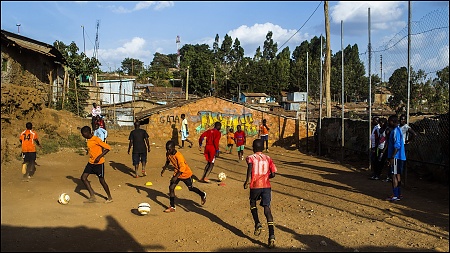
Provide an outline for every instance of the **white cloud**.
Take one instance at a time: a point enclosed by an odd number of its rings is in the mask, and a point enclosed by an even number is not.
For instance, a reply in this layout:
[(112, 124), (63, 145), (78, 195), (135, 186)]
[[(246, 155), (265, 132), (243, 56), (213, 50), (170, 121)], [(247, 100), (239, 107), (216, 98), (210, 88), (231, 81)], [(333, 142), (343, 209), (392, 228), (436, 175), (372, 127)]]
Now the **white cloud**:
[[(364, 31), (367, 33), (368, 14), (368, 10), (370, 7), (370, 13), (371, 29), (373, 32), (382, 31), (397, 31), (406, 26), (406, 21), (401, 20), (402, 16), (407, 10), (407, 2), (397, 1), (386, 2), (374, 1), (341, 1), (330, 8), (330, 23), (334, 26), (340, 25), (342, 20), (344, 24), (344, 30), (346, 34), (359, 35)], [(336, 31), (341, 30), (336, 28)]]
[[(126, 57), (131, 58), (138, 59), (144, 62), (144, 64), (149, 64), (150, 60), (149, 59), (154, 57), (150, 50), (146, 47), (147, 43), (144, 38), (137, 37), (133, 37), (130, 41), (126, 41), (123, 45), (117, 48), (113, 49), (99, 49), (98, 53), (99, 55), (99, 60), (102, 64), (102, 69), (106, 70), (109, 68), (113, 69), (121, 67), (121, 63)], [(93, 50), (91, 50), (86, 52), (87, 55), (93, 55)]]
[(116, 7), (115, 5), (109, 6), (107, 7), (110, 9), (114, 12), (119, 13), (130, 13), (136, 11), (144, 10), (149, 8), (154, 5), (154, 10), (159, 10), (170, 7), (174, 6), (174, 2), (172, 1), (141, 1), (136, 4), (133, 9), (128, 9), (122, 6), (120, 6)]
[[(241, 45), (244, 49), (247, 56), (253, 56), (258, 46), (261, 46), (261, 50), (264, 42), (266, 40), (266, 36), (269, 31), (273, 32), (272, 38), (277, 44), (279, 49), (285, 42), (289, 40), (289, 42), (282, 47), (290, 46), (291, 53), (293, 50), (292, 45), (299, 45), (303, 41), (309, 39), (309, 35), (307, 34), (296, 33), (297, 30), (290, 29), (292, 30), (285, 29), (277, 25), (270, 23), (266, 23), (264, 24), (255, 24), (251, 27), (244, 25), (241, 26), (236, 29), (229, 31), (228, 35), (232, 37), (234, 42), (235, 38), (238, 38), (241, 43)], [(220, 44), (223, 38), (221, 38)]]

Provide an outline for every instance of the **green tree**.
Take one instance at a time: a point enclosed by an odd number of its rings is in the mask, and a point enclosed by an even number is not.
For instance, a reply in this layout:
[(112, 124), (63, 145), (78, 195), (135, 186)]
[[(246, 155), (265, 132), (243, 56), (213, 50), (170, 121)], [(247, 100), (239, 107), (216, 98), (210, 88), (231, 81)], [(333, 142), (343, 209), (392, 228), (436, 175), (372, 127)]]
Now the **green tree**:
[(82, 52), (78, 55), (79, 49), (75, 42), (72, 41), (69, 45), (67, 45), (61, 41), (56, 40), (53, 44), (54, 47), (59, 50), (66, 60), (69, 79), (69, 86), (65, 96), (65, 100), (59, 99), (56, 104), (56, 109), (61, 109), (63, 108), (76, 114), (84, 110), (84, 105), (89, 97), (89, 93), (78, 81), (80, 75), (92, 75), (100, 72), (99, 66), (101, 65), (95, 57), (89, 58)]
[(392, 96), (389, 99), (389, 103), (391, 107), (392, 108), (396, 108), (402, 104), (406, 104), (407, 100), (407, 84), (408, 76), (407, 69), (406, 67), (402, 67), (400, 68), (395, 70), (389, 79), (389, 85)]
[(189, 91), (194, 94), (202, 96), (210, 94), (211, 90), (211, 75), (213, 75), (213, 71), (214, 67), (213, 60), (214, 56), (212, 51), (207, 44), (198, 44), (194, 45), (186, 44), (180, 50), (182, 58), (181, 65), (182, 72), (181, 76), (186, 76), (185, 72), (188, 66), (190, 67), (189, 76)]
[(129, 75), (135, 76), (136, 75), (140, 74), (144, 69), (144, 63), (138, 59), (130, 58), (126, 57), (121, 63), (121, 68)]

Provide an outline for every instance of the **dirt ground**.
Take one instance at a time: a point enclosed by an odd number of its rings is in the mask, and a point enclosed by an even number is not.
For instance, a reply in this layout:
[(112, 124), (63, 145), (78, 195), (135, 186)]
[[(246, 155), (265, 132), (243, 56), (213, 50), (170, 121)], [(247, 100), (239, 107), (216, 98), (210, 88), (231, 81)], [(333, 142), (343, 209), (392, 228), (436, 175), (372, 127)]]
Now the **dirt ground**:
[[(204, 206), (200, 206), (200, 197), (181, 184), (182, 189), (176, 191), (176, 213), (163, 213), (169, 204), (168, 185), (172, 173), (168, 171), (161, 177), (160, 172), (165, 160), (164, 151), (165, 140), (152, 140), (146, 177), (133, 178), (131, 156), (127, 152), (129, 131), (110, 131), (108, 141), (112, 146), (111, 152), (106, 155), (106, 181), (109, 185), (114, 201), (106, 205), (103, 199), (106, 195), (95, 175), (88, 177), (98, 196), (98, 203), (84, 203), (88, 194), (79, 178), (89, 157), (73, 149), (64, 149), (56, 153), (45, 155), (38, 154), (36, 175), (28, 182), (22, 182), (21, 161), (15, 158), (1, 166), (1, 251), (184, 251), (253, 251), (369, 252), (388, 251), (449, 252), (449, 208), (448, 187), (440, 187), (425, 182), (403, 190), (404, 199), (393, 203), (384, 200), (391, 192), (390, 183), (368, 180), (368, 171), (341, 165), (335, 162), (279, 147), (271, 147), (270, 154), (278, 168), (277, 176), (272, 179), (272, 210), (275, 224), (276, 248), (270, 250), (266, 247), (268, 235), (267, 224), (261, 208), (257, 208), (265, 230), (257, 237), (253, 235), (254, 224), (250, 213), (248, 200), (249, 190), (243, 190), (246, 168), (245, 161), (238, 162), (236, 151), (231, 154), (223, 154), (217, 160), (210, 178), (214, 179), (222, 171), (227, 174), (226, 185), (220, 187), (217, 181), (210, 184), (195, 182), (195, 186), (207, 192), (207, 201)], [(180, 150), (186, 158), (195, 176), (200, 177), (206, 163), (201, 152), (195, 147)], [(143, 217), (136, 211), (140, 202), (148, 202), (151, 206), (151, 212)], [(68, 193), (71, 198), (69, 205), (61, 205), (56, 201), (62, 192)], [(245, 155), (249, 155), (252, 151), (246, 148)], [(69, 126), (76, 130), (75, 121)], [(152, 182), (153, 186), (146, 186), (146, 182)]]

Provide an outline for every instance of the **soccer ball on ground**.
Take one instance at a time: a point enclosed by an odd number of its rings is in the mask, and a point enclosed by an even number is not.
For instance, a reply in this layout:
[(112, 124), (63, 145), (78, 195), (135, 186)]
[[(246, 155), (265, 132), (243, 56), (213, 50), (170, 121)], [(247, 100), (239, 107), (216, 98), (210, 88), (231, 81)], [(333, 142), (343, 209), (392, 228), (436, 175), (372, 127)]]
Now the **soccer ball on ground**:
[(142, 215), (146, 215), (150, 212), (151, 208), (149, 203), (140, 203), (138, 206), (138, 212)]
[(68, 204), (70, 200), (70, 196), (66, 193), (62, 193), (59, 197), (58, 201), (59, 203), (64, 205)]
[(218, 175), (218, 180), (222, 182), (222, 181), (226, 179), (227, 176), (226, 175), (224, 172), (220, 172)]

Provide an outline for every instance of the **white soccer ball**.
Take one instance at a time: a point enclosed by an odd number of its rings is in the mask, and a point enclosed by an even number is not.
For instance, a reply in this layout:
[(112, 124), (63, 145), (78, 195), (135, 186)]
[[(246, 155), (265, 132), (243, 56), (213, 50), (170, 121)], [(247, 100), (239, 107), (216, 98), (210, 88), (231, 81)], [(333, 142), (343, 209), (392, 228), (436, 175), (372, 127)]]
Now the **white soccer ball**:
[(151, 208), (149, 203), (140, 203), (138, 206), (138, 210), (141, 215), (146, 215), (150, 212)]
[(225, 180), (227, 176), (226, 175), (224, 172), (220, 172), (218, 175), (218, 180), (221, 181)]
[(62, 193), (59, 197), (58, 201), (59, 203), (64, 205), (68, 204), (70, 200), (70, 196), (66, 193)]

